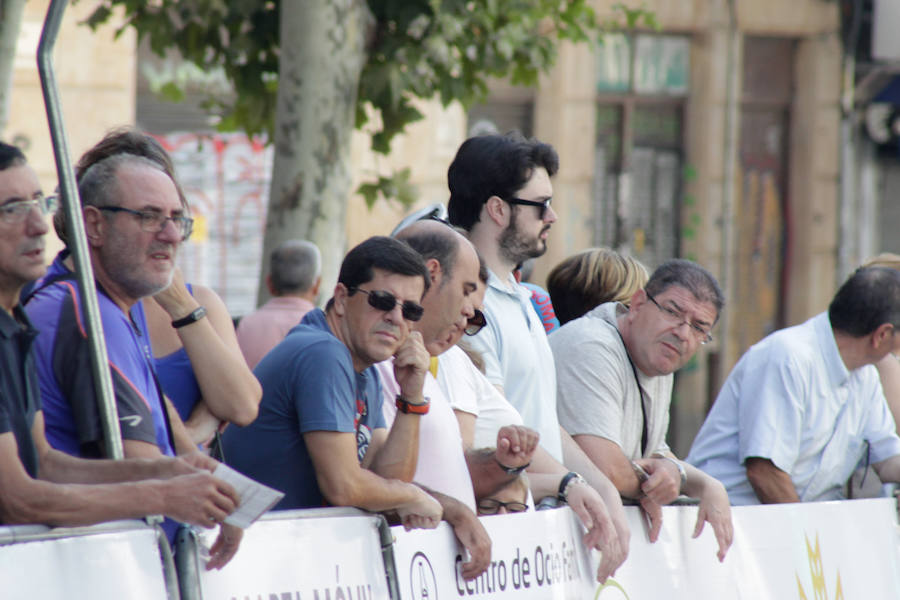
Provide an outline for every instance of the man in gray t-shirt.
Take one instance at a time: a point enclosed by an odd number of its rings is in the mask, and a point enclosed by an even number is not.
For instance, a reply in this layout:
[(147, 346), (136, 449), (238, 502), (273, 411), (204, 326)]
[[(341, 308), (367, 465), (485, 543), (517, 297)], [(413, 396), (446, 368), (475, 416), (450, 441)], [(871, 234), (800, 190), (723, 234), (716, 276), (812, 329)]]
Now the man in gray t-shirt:
[(644, 288), (634, 293), (628, 308), (614, 302), (600, 305), (584, 316), (566, 324), (549, 338), (557, 373), (557, 399), (560, 424), (611, 480), (623, 496), (638, 499), (651, 518), (651, 540), (655, 540), (661, 526), (661, 505), (670, 503), (682, 494), (701, 499), (695, 534), (709, 521), (719, 543), (718, 557), (722, 560), (734, 537), (727, 494), (720, 482), (676, 458), (666, 444), (673, 376), (708, 340), (724, 303), (720, 288), (711, 274), (693, 262), (677, 259), (666, 262), (655, 271)]

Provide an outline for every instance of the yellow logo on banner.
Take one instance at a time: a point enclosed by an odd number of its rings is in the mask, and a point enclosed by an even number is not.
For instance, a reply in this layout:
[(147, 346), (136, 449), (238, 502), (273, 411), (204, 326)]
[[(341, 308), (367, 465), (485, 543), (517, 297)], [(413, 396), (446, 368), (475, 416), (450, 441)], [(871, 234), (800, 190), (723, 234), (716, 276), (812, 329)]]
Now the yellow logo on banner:
[(621, 584), (610, 578), (598, 588), (594, 598), (594, 600), (598, 600), (602, 596), (604, 600), (630, 600), (630, 598)]
[[(808, 537), (805, 536), (812, 588), (812, 600), (828, 600), (823, 566), (822, 561), (818, 534), (816, 534), (814, 549), (810, 544)], [(835, 593), (833, 600), (844, 600), (841, 582), (840, 573), (838, 570), (837, 575)], [(797, 581), (799, 598), (801, 600), (809, 600), (800, 579), (799, 575), (795, 572), (795, 576)]]

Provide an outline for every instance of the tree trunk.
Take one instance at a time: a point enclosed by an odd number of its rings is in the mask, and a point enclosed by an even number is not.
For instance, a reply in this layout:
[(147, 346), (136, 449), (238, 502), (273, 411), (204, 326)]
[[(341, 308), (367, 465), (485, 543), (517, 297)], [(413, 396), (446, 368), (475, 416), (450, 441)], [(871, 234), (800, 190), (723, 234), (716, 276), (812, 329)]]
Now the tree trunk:
[(9, 101), (16, 54), (16, 48), (26, 0), (0, 0), (0, 136), (4, 135), (9, 117)]
[[(274, 143), (275, 153), (263, 251), (264, 270), (272, 249), (285, 240), (296, 238), (307, 239), (318, 245), (322, 254), (322, 297), (327, 300), (331, 295), (346, 247), (346, 204), (351, 191), (350, 147), (355, 121), (355, 108), (359, 78), (365, 62), (365, 40), (372, 18), (365, 0), (333, 0), (329, 2), (281, 2), (279, 83)], [(259, 289), (258, 304), (269, 298), (263, 277)]]

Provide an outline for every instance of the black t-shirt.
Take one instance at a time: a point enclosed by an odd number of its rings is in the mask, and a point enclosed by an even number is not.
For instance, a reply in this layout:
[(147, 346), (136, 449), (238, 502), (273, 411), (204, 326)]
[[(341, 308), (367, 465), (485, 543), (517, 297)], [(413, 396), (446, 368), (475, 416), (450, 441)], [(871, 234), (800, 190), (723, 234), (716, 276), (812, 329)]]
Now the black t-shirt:
[(12, 432), (17, 443), (19, 457), (27, 473), (32, 477), (37, 477), (38, 473), (37, 451), (31, 433), (36, 412), (41, 409), (39, 385), (31, 351), (32, 343), (39, 332), (31, 325), (21, 305), (14, 308), (14, 317), (0, 308), (0, 434)]

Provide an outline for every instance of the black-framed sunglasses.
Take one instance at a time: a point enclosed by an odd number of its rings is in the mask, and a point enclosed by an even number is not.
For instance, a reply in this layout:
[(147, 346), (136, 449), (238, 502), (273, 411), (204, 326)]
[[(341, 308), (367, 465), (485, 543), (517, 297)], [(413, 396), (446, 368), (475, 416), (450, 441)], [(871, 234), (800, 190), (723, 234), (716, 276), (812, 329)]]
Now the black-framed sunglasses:
[(671, 308), (659, 304), (654, 297), (645, 291), (648, 298), (662, 313), (665, 319), (670, 322), (673, 326), (678, 327), (684, 324), (688, 324), (693, 335), (699, 342), (702, 346), (713, 340), (711, 333), (699, 325), (689, 320), (681, 313)]
[[(357, 291), (361, 292), (367, 295), (367, 300), (369, 305), (377, 310), (388, 312), (393, 310), (400, 301), (395, 296), (389, 292), (381, 290), (367, 290), (357, 287), (350, 287), (349, 292), (350, 296)], [(404, 319), (413, 322), (419, 321), (422, 317), (424, 313), (424, 308), (419, 304), (408, 300), (401, 303), (401, 312)]]
[(510, 502), (505, 502), (491, 498), (486, 498), (478, 501), (478, 513), (483, 514), (492, 515), (497, 513), (501, 507), (505, 508), (509, 513), (518, 513), (527, 511), (528, 508), (526, 504), (514, 501)]
[(548, 198), (542, 201), (528, 200), (517, 198), (512, 198), (508, 199), (504, 199), (508, 204), (515, 205), (522, 205), (539, 207), (539, 218), (543, 219), (552, 202), (552, 198)]
[(183, 241), (188, 239), (192, 232), (194, 219), (182, 215), (170, 216), (166, 216), (162, 213), (150, 211), (140, 211), (118, 206), (100, 206), (98, 210), (116, 213), (123, 212), (134, 216), (138, 218), (141, 229), (146, 232), (155, 233), (161, 232), (165, 229), (167, 222), (171, 220), (177, 229), (181, 234)]
[(473, 316), (468, 319), (464, 332), (466, 335), (473, 336), (477, 334), (482, 329), (487, 325), (487, 319), (481, 310), (475, 308)]

